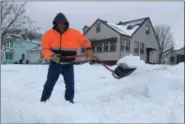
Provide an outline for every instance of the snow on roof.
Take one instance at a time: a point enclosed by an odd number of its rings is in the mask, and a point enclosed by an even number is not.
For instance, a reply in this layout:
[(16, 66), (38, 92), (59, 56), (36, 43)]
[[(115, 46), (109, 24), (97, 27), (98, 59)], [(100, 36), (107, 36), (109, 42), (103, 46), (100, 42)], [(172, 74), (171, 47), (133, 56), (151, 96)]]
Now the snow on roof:
[(40, 43), (41, 42), (32, 40), (29, 42), (40, 44)]
[(113, 28), (120, 33), (124, 35), (132, 36), (133, 34), (140, 26), (145, 20), (146, 19), (138, 19), (140, 20), (136, 20), (128, 22), (124, 22), (120, 24), (110, 23), (107, 22), (107, 24)]
[(41, 50), (41, 47), (39, 46), (37, 46), (33, 48), (28, 51), (40, 50)]
[(12, 36), (21, 37), (21, 35), (19, 34), (9, 34)]

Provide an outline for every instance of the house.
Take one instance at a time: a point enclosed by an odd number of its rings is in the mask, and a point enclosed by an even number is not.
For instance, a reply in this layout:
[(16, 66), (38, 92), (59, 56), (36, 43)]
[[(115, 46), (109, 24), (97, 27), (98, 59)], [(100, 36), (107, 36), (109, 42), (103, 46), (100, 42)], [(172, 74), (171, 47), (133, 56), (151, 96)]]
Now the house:
[(27, 56), (27, 51), (39, 45), (41, 43), (34, 41), (24, 40), (24, 38), (22, 38), (22, 36), (14, 34), (10, 34), (8, 38), (7, 38), (5, 43), (3, 43), (2, 50), (2, 56), (1, 63), (7, 64), (20, 63), (29, 63)]
[(29, 63), (34, 64), (39, 64), (44, 62), (45, 61), (41, 52), (41, 48), (40, 45), (37, 46), (27, 51), (27, 57), (29, 61)]
[[(84, 35), (91, 41), (95, 55), (101, 59), (103, 63), (111, 64), (115, 64), (118, 59), (127, 55), (131, 54), (136, 56), (140, 56), (141, 60), (143, 60), (147, 63), (158, 63), (159, 43), (156, 37), (156, 35), (151, 21), (149, 17), (138, 19), (124, 22), (121, 21), (117, 23), (112, 23), (105, 21), (101, 19), (97, 19), (85, 32)], [(78, 61), (84, 61), (84, 59), (78, 59)], [(87, 29), (87, 26), (83, 28)], [(83, 50), (80, 52), (83, 53)]]
[(185, 61), (185, 57), (184, 53), (185, 47), (182, 47), (182, 48), (175, 50), (169, 50), (164, 53), (162, 57), (163, 63), (166, 64), (174, 65), (180, 63), (180, 62), (184, 62)]

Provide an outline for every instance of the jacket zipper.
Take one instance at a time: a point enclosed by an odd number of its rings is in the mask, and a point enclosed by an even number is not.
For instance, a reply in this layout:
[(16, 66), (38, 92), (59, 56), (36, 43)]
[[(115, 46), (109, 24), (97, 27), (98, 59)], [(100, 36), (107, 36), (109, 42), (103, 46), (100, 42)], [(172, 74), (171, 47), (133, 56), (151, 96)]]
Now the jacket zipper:
[(60, 51), (61, 49), (61, 45), (62, 35), (60, 35)]

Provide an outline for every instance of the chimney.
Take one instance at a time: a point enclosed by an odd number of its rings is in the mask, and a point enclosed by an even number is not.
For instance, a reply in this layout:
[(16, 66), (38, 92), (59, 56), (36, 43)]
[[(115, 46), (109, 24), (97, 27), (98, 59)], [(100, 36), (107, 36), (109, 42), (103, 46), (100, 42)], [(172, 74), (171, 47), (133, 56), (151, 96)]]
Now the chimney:
[(83, 34), (85, 34), (89, 28), (87, 25), (83, 27)]
[(120, 21), (119, 20), (118, 25), (122, 25), (123, 23), (124, 22)]

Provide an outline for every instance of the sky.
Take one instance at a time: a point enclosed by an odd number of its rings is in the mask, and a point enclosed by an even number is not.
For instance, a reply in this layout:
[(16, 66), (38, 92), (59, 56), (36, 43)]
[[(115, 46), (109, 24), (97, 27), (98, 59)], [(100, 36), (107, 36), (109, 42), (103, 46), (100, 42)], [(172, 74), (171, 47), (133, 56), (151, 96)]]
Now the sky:
[(57, 13), (61, 12), (65, 14), (68, 19), (70, 23), (70, 26), (81, 31), (82, 33), (82, 29), (84, 25), (86, 25), (91, 26), (94, 21), (98, 18), (99, 18), (106, 21), (116, 23), (120, 21), (127, 21), (135, 19), (137, 19), (145, 17), (150, 17), (150, 18), (152, 22), (153, 26), (160, 24), (166, 24), (170, 26), (174, 35), (174, 40), (177, 42), (184, 42), (184, 2), (156, 2), (134, 2), (136, 1), (128, 2), (100, 2), (96, 1), (92, 2), (81, 2), (83, 1), (75, 2), (60, 2), (54, 1), (56, 2), (29, 2), (26, 7), (27, 14), (35, 21), (37, 26), (40, 27), (40, 32), (42, 33), (46, 31), (48, 29), (52, 27), (52, 22)]

